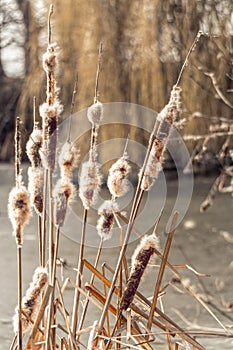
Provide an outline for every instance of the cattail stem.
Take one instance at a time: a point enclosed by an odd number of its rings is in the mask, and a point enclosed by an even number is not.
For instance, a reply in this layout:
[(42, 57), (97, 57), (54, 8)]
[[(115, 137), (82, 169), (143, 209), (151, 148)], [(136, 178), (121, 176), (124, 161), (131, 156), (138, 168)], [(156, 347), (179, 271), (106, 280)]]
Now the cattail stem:
[(189, 58), (191, 54), (194, 50), (200, 38), (203, 34), (201, 31), (197, 31), (199, 32), (197, 33), (193, 42), (187, 54), (184, 62), (181, 69), (176, 83), (175, 86), (178, 86), (184, 70), (187, 65)]
[(42, 267), (45, 267), (46, 255), (46, 203), (47, 195), (48, 177), (48, 171), (46, 168), (44, 171), (44, 179), (43, 198), (43, 203), (42, 222)]
[[(84, 302), (83, 309), (79, 324), (78, 329), (79, 332), (82, 329), (86, 315), (88, 306), (89, 304), (89, 297), (91, 293), (90, 290), (88, 290), (86, 298)], [(101, 239), (97, 253), (94, 266), (95, 270), (98, 266), (98, 265), (102, 250), (104, 240), (102, 239)], [(92, 285), (94, 281), (95, 277), (95, 275), (96, 274), (92, 273), (91, 278), (89, 284)], [(77, 339), (79, 342), (80, 336), (81, 334), (80, 333)]]
[(103, 48), (103, 44), (104, 43), (100, 42), (99, 49), (98, 60), (96, 76), (95, 91), (94, 103), (96, 103), (98, 100), (98, 86), (100, 70), (101, 59), (102, 55)]
[(18, 116), (16, 117), (15, 134), (15, 178), (16, 186), (19, 187), (20, 185), (20, 173), (21, 155), (21, 148), (20, 144), (21, 140), (20, 123), (20, 117)]
[(22, 317), (21, 319), (22, 311), (22, 253), (22, 247), (18, 245), (17, 248), (17, 255), (18, 273), (18, 350), (22, 350)]
[(72, 331), (74, 335), (75, 336), (77, 328), (78, 316), (78, 310), (80, 294), (79, 288), (81, 287), (81, 281), (83, 270), (83, 263), (84, 247), (86, 231), (87, 218), (88, 210), (84, 207), (83, 220), (82, 233), (80, 245), (79, 256), (77, 271), (76, 282), (76, 286), (74, 298), (73, 309), (72, 327)]
[(71, 128), (72, 121), (72, 117), (74, 110), (75, 102), (75, 98), (77, 91), (78, 78), (78, 74), (77, 73), (76, 77), (73, 90), (72, 97), (71, 105), (70, 109), (70, 113), (69, 126), (68, 133), (67, 142), (70, 142)]
[(51, 4), (49, 9), (48, 20), (48, 45), (52, 44), (51, 43), (51, 17), (53, 13), (53, 5)]
[(43, 259), (43, 245), (42, 230), (43, 232), (42, 227), (42, 218), (39, 214), (38, 216), (38, 237), (39, 253), (39, 262), (40, 266), (44, 266), (42, 265)]

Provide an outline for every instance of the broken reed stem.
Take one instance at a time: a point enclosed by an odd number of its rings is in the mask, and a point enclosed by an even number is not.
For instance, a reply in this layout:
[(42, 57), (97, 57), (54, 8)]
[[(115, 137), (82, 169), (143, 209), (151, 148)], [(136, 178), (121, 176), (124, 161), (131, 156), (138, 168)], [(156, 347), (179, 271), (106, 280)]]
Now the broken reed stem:
[(163, 258), (161, 262), (159, 271), (158, 275), (154, 292), (153, 300), (150, 312), (147, 327), (149, 332), (150, 330), (151, 332), (152, 323), (154, 312), (157, 302), (161, 284), (166, 265), (166, 264), (172, 241), (174, 235), (178, 217), (178, 212), (175, 212), (172, 221), (166, 244), (164, 249)]
[(21, 319), (22, 311), (22, 254), (21, 256), (22, 251), (22, 247), (18, 245), (17, 246), (17, 253), (18, 277), (18, 350), (22, 350), (22, 335), (23, 337), (22, 330), (22, 317)]
[(84, 248), (86, 231), (87, 217), (88, 211), (85, 207), (84, 210), (83, 217), (82, 232), (80, 246), (78, 263), (76, 279), (76, 285), (74, 297), (73, 308), (73, 313), (72, 324), (71, 328), (74, 335), (75, 336), (77, 328), (78, 316), (78, 310), (79, 304), (80, 292), (79, 288), (81, 287), (81, 281), (83, 270), (83, 264)]
[[(84, 302), (83, 309), (79, 324), (78, 328), (78, 332), (82, 329), (86, 315), (89, 302), (90, 291), (88, 291), (87, 294), (86, 298)], [(94, 268), (97, 269), (98, 265), (102, 250), (104, 240), (102, 239), (101, 239), (97, 253), (95, 261)], [(94, 281), (95, 277), (95, 275), (96, 274), (92, 273), (91, 278), (89, 284), (92, 285)], [(80, 334), (77, 339), (78, 341), (79, 339), (81, 334)]]

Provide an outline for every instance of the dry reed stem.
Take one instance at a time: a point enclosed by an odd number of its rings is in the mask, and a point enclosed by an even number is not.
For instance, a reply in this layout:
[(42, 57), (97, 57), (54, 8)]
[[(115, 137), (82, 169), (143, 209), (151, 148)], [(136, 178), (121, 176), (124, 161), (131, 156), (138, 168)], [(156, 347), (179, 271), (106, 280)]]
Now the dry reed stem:
[(66, 324), (66, 327), (68, 331), (69, 339), (69, 345), (71, 349), (72, 350), (78, 350), (78, 348), (76, 344), (75, 338), (71, 331), (70, 322), (67, 316), (64, 302), (62, 293), (58, 280), (56, 280), (57, 284), (58, 292), (59, 292), (59, 296), (58, 297), (61, 303), (62, 307), (62, 309), (63, 313), (62, 313), (64, 320)]
[[(185, 289), (207, 310), (210, 314), (219, 324), (226, 332), (228, 331), (226, 328), (213, 312), (211, 310), (202, 298), (194, 291), (192, 287), (187, 284), (180, 273), (174, 268), (172, 264), (170, 264), (167, 260), (166, 264), (173, 273), (178, 277), (182, 284)], [(157, 250), (155, 248), (155, 252), (157, 256), (161, 259), (162, 259), (162, 257), (161, 253)]]
[(81, 285), (81, 281), (83, 270), (83, 266), (84, 248), (86, 231), (87, 217), (88, 210), (84, 207), (83, 218), (83, 222), (81, 239), (80, 246), (78, 262), (78, 265), (76, 279), (76, 283), (77, 287), (75, 289), (74, 299), (73, 304), (73, 308), (72, 329), (73, 334), (76, 334), (78, 319), (78, 313), (79, 303), (80, 293), (79, 289)]
[(22, 252), (22, 248), (21, 246), (17, 246), (17, 257), (18, 275), (18, 350), (22, 350), (22, 339), (23, 335), (22, 322), (22, 255), (21, 257)]
[(153, 300), (151, 309), (148, 322), (147, 327), (149, 331), (151, 330), (153, 314), (156, 306), (160, 288), (162, 281), (163, 275), (165, 270), (166, 264), (172, 241), (174, 235), (178, 217), (178, 212), (175, 212), (172, 221), (170, 229), (166, 243), (164, 250), (163, 257), (160, 267), (158, 275), (154, 292)]
[[(83, 309), (79, 324), (78, 328), (78, 332), (82, 329), (86, 315), (89, 302), (89, 299), (90, 293), (88, 290), (87, 296), (85, 300), (83, 305)], [(103, 244), (103, 239), (101, 239), (97, 253), (95, 261), (94, 268), (97, 269), (98, 265), (102, 250)], [(95, 277), (95, 275), (96, 274), (92, 273), (91, 278), (89, 284), (92, 285), (94, 281)], [(81, 337), (78, 337), (78, 341), (79, 339)]]

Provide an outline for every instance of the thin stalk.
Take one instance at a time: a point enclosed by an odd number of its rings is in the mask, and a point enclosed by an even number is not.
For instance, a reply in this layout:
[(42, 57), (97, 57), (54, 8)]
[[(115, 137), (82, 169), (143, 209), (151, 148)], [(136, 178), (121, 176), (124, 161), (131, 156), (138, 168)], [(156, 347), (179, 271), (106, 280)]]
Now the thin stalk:
[(184, 71), (184, 70), (187, 65), (189, 58), (191, 54), (194, 50), (200, 38), (203, 34), (201, 31), (197, 31), (199, 32), (197, 33), (193, 42), (187, 54), (184, 62), (181, 69), (176, 83), (175, 86), (178, 86), (180, 82), (180, 80)]
[(42, 218), (39, 214), (38, 216), (38, 234), (39, 250), (39, 262), (40, 266), (44, 266), (42, 265), (43, 259), (43, 246), (42, 229)]
[[(87, 310), (89, 302), (90, 291), (88, 291), (86, 299), (85, 299), (82, 313), (79, 324), (78, 329), (79, 332), (82, 329), (86, 315)], [(99, 261), (102, 250), (103, 244), (103, 239), (101, 239), (97, 253), (95, 261), (94, 268), (97, 268), (98, 266)], [(92, 285), (94, 281), (95, 277), (95, 275), (96, 274), (92, 273), (91, 278), (89, 284)], [(78, 339), (79, 341), (79, 337), (80, 337), (79, 335)]]
[(86, 231), (87, 217), (88, 209), (84, 208), (83, 218), (82, 233), (80, 245), (79, 256), (77, 272), (76, 281), (76, 286), (74, 298), (73, 309), (72, 327), (71, 328), (74, 335), (75, 336), (77, 328), (78, 316), (78, 310), (80, 294), (79, 288), (81, 287), (81, 279), (83, 271), (83, 264), (84, 248)]
[(52, 44), (51, 43), (51, 17), (53, 13), (53, 5), (51, 4), (49, 9), (48, 20), (48, 45)]
[(103, 44), (104, 43), (100, 42), (99, 49), (98, 60), (96, 76), (95, 91), (94, 103), (97, 103), (98, 99), (98, 86), (100, 70), (101, 60), (103, 48)]
[(22, 313), (22, 248), (21, 246), (17, 246), (18, 273), (18, 350), (22, 350), (22, 321), (21, 317)]
[(45, 267), (46, 255), (46, 205), (47, 193), (48, 175), (48, 171), (46, 168), (44, 171), (44, 178), (43, 197), (43, 203), (42, 222), (42, 267)]
[[(106, 320), (108, 333), (110, 336), (110, 325), (109, 314), (107, 311)], [(103, 283), (104, 291), (104, 296), (106, 300), (107, 292), (107, 288), (105, 283)], [(104, 278), (106, 278), (105, 271), (105, 264), (102, 264), (102, 274)]]
[(73, 90), (71, 105), (70, 109), (70, 113), (69, 126), (68, 133), (67, 142), (70, 142), (71, 128), (72, 121), (72, 117), (74, 110), (75, 102), (75, 98), (77, 91), (78, 78), (78, 74), (77, 73), (76, 77)]

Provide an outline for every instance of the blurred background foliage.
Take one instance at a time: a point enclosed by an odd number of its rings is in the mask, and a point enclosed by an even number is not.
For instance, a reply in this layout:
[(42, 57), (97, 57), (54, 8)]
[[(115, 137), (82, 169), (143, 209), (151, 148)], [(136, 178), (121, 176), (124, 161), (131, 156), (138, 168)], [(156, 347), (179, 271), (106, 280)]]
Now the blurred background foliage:
[[(201, 30), (210, 36), (202, 36), (182, 77), (182, 103), (183, 117), (188, 118), (183, 134), (199, 134), (208, 132), (209, 117), (231, 118), (233, 99), (233, 0), (88, 0), (54, 0), (54, 13), (52, 19), (52, 40), (57, 42), (60, 48), (60, 64), (58, 78), (61, 100), (65, 107), (63, 119), (69, 115), (73, 87), (76, 73), (78, 73), (78, 92), (76, 104), (76, 111), (83, 109), (93, 103), (99, 42), (103, 42), (103, 53), (99, 86), (100, 102), (127, 102), (139, 104), (159, 112), (168, 101), (171, 89), (176, 81), (184, 59), (198, 31)], [(26, 131), (24, 137), (24, 143), (33, 127), (32, 109), (33, 96), (37, 96), (37, 106), (45, 100), (45, 74), (41, 66), (41, 57), (47, 46), (47, 15), (50, 2), (43, 0), (1, 0), (0, 92), (0, 161), (11, 160), (14, 154), (13, 139), (15, 116), (21, 114)], [(132, 129), (131, 138), (141, 138), (142, 143), (149, 137)], [(100, 139), (108, 139), (111, 130), (103, 128), (100, 135)], [(188, 145), (190, 151), (195, 145), (191, 141)], [(217, 140), (213, 145), (213, 150), (219, 146)]]

